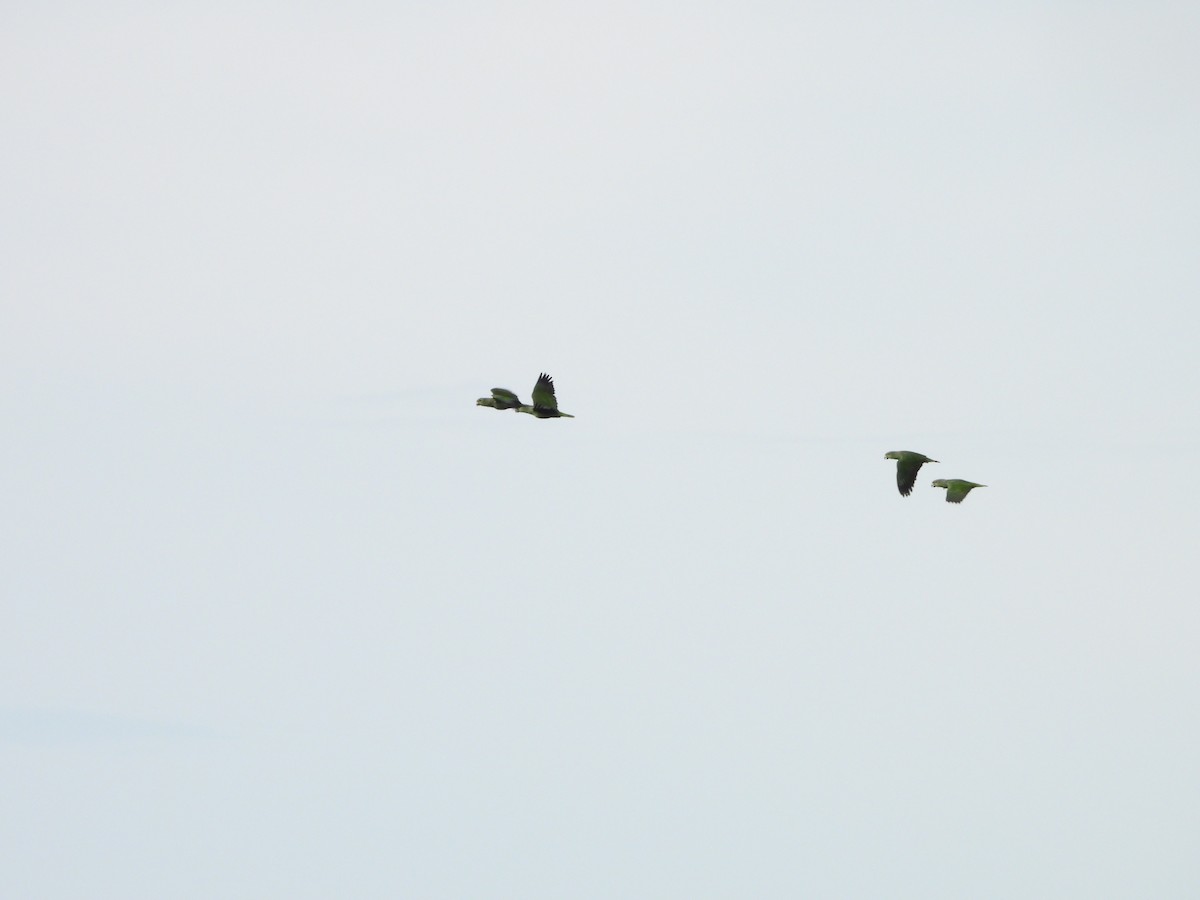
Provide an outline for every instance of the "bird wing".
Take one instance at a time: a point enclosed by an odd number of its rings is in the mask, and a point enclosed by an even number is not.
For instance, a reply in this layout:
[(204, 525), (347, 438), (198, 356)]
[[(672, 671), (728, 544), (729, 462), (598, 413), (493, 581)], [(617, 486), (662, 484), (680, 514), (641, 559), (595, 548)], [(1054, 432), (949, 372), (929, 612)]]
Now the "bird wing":
[(961, 503), (970, 491), (975, 485), (971, 483), (958, 480), (952, 480), (948, 482), (946, 500), (952, 503)]
[(520, 405), (521, 402), (515, 393), (505, 388), (492, 388), (491, 391), (493, 398), (499, 401)]
[(910, 495), (918, 475), (919, 470), (923, 464), (923, 460), (908, 456), (903, 456), (897, 462), (897, 484), (900, 494), (904, 496)]
[(537, 408), (557, 410), (557, 404), (554, 385), (551, 376), (541, 373), (533, 389), (532, 396), (532, 405)]

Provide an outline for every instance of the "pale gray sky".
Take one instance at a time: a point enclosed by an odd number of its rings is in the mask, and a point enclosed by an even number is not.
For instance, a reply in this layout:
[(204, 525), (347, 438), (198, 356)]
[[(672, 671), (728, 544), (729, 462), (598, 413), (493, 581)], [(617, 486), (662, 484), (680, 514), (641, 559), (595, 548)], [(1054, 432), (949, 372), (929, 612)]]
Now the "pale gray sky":
[[(576, 4), (475, 2), (437, 5), (16, 4), (0, 34), (0, 538), (0, 799), (3, 897), (1185, 898), (1200, 890), (1200, 685), (1197, 242), (1200, 237), (1200, 10), (1176, 3), (1043, 4)], [(495, 384), (527, 394), (544, 369), (574, 420), (544, 421), (473, 406)], [(896, 494), (891, 449), (931, 454), (912, 497)], [(928, 483), (957, 476), (989, 484), (955, 507)]]

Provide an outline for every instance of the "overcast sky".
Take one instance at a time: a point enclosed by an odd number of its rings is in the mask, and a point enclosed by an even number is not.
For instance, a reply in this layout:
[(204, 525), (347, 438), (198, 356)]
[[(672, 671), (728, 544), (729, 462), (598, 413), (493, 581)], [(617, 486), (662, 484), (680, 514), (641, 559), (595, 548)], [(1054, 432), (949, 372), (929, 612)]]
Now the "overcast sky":
[[(1184, 3), (605, 3), (480, 2), (435, 4), (9, 4), (0, 38), (0, 675), (0, 895), (27, 898), (1065, 898), (1194, 897), (1200, 888), (1200, 632), (1198, 354), (1200, 278), (1200, 10)], [(566, 420), (543, 420), (474, 406), (495, 385), (528, 395), (539, 371), (553, 373)], [(902, 499), (888, 450), (936, 457)], [(941, 476), (987, 483), (956, 506), (928, 483)]]

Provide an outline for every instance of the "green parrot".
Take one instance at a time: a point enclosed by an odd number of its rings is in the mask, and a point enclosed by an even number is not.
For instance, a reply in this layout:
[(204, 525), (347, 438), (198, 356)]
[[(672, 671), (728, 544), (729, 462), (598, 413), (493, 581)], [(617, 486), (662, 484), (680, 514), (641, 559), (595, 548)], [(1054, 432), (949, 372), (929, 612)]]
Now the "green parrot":
[(937, 479), (932, 482), (932, 486), (947, 489), (946, 501), (952, 503), (961, 503), (972, 489), (988, 486), (960, 479)]
[(915, 451), (892, 451), (884, 455), (886, 459), (892, 459), (897, 460), (897, 484), (899, 491), (902, 496), (910, 495), (916, 480), (918, 472), (922, 465), (929, 462), (935, 463), (939, 462)]
[(521, 405), (516, 408), (518, 412), (529, 414), (539, 418), (575, 417), (572, 415), (559, 411), (555, 394), (555, 389), (552, 378), (547, 374), (541, 372), (532, 392), (532, 405)]
[(515, 393), (503, 388), (491, 388), (492, 397), (480, 398), (476, 401), (477, 405), (494, 408), (499, 410), (512, 409), (517, 409), (522, 406), (522, 402)]

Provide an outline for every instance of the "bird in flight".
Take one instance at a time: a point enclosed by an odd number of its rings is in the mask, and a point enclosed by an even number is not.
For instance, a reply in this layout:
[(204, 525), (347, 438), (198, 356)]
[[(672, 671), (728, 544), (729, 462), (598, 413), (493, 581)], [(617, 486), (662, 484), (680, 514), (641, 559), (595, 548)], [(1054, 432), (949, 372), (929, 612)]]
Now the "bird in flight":
[(919, 471), (923, 464), (930, 462), (935, 463), (939, 462), (922, 454), (911, 451), (892, 451), (885, 454), (885, 459), (892, 459), (897, 460), (897, 485), (901, 496), (907, 496), (911, 493)]
[(492, 397), (478, 398), (477, 405), (494, 408), (499, 410), (516, 409), (522, 406), (522, 402), (516, 394), (504, 388), (491, 388)]
[(550, 375), (541, 372), (532, 392), (532, 403), (528, 405), (521, 405), (516, 408), (518, 412), (530, 414), (538, 418), (575, 417), (572, 415), (559, 411), (553, 381)]
[(960, 479), (937, 479), (932, 482), (932, 486), (946, 489), (946, 501), (952, 503), (961, 503), (973, 488), (988, 486)]

